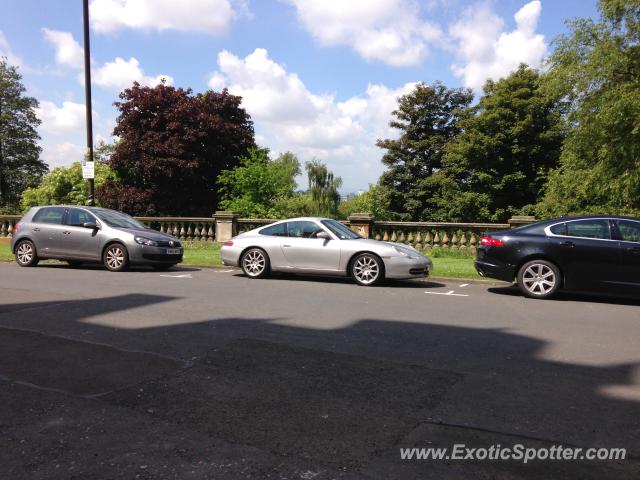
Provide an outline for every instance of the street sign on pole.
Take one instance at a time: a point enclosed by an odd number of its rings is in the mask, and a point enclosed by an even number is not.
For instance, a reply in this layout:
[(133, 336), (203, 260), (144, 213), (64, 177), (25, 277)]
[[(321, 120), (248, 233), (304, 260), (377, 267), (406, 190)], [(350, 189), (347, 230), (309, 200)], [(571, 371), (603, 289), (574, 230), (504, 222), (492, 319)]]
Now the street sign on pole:
[(82, 169), (83, 179), (94, 179), (95, 177), (94, 162), (92, 161), (88, 161), (90, 162), (84, 162), (83, 166), (82, 164)]

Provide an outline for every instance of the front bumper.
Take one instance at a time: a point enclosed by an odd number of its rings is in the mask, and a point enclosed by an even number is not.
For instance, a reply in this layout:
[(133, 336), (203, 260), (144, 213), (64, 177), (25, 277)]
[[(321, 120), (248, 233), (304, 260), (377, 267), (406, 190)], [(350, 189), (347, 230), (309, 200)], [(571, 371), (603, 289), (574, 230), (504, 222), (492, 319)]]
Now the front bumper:
[[(184, 250), (182, 247), (170, 249), (166, 247), (158, 247), (142, 245), (138, 245), (134, 248), (129, 248), (129, 256), (131, 264), (145, 264), (149, 265), (158, 264), (176, 264), (182, 262)], [(179, 253), (175, 254), (168, 254), (166, 250), (179, 250)]]
[(394, 279), (399, 279), (422, 278), (427, 277), (433, 269), (433, 264), (428, 258), (424, 257), (419, 258), (405, 257), (389, 257), (383, 259), (385, 266), (385, 278)]

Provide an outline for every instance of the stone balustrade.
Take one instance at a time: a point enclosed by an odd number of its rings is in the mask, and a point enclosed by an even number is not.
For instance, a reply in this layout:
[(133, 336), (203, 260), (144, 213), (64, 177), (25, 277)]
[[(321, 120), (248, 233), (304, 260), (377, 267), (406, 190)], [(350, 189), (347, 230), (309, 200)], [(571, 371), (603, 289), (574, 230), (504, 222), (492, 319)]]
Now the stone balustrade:
[(451, 223), (429, 222), (394, 222), (374, 221), (372, 227), (372, 239), (402, 243), (415, 247), (419, 250), (428, 250), (434, 248), (438, 248), (450, 250), (457, 250), (463, 252), (475, 253), (484, 232), (510, 229), (510, 224), (476, 223)]
[[(444, 249), (464, 251), (474, 253), (482, 235), (488, 231), (505, 230), (536, 221), (534, 217), (515, 217), (506, 224), (486, 223), (454, 223), (377, 221), (368, 213), (358, 213), (350, 216), (348, 220), (341, 222), (367, 238), (408, 244), (420, 250), (427, 250), (438, 247)], [(174, 236), (183, 241), (225, 242), (235, 235), (277, 221), (276, 219), (259, 219), (239, 218), (235, 212), (217, 212), (211, 217), (135, 217), (149, 227)], [(12, 237), (14, 226), (22, 217), (17, 215), (0, 215), (0, 238)]]
[(173, 236), (183, 241), (200, 241), (213, 242), (216, 238), (216, 221), (214, 218), (200, 217), (134, 217), (139, 221), (148, 227)]
[(11, 238), (13, 234), (15, 224), (21, 219), (21, 215), (0, 215), (0, 238)]

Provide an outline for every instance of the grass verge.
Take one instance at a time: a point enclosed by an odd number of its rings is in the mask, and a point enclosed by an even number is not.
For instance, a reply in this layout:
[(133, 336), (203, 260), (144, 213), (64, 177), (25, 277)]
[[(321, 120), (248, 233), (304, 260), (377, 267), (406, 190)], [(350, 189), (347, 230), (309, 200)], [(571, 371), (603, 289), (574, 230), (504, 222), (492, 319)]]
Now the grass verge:
[[(425, 253), (431, 258), (434, 264), (433, 276), (469, 279), (480, 279), (473, 265), (474, 258), (471, 255), (434, 249)], [(202, 266), (215, 266), (222, 265), (220, 257), (220, 252), (221, 244), (217, 243), (201, 242), (184, 242), (185, 251), (183, 261), (183, 265)], [(15, 258), (11, 252), (9, 243), (0, 243), (0, 261), (11, 261)]]

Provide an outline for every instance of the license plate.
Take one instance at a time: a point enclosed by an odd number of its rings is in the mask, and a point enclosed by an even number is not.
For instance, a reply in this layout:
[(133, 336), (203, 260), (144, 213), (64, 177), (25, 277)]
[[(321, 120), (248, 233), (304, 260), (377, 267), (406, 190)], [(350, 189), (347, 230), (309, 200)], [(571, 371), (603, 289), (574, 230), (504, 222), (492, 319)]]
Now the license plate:
[(180, 254), (180, 249), (167, 249), (166, 252), (169, 256), (170, 255)]

